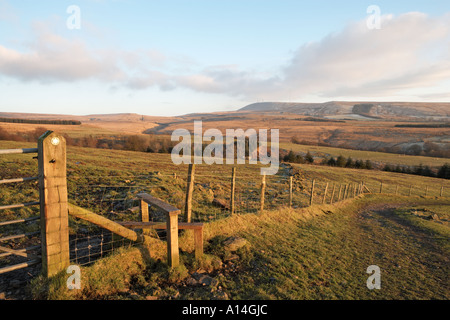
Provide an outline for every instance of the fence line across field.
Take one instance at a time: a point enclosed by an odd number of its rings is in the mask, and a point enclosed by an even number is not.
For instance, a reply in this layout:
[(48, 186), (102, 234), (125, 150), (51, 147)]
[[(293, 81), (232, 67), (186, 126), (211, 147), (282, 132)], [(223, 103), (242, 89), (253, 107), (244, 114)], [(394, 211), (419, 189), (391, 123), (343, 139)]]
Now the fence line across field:
[[(0, 180), (0, 186), (39, 180), (40, 200), (36, 201), (0, 205), (0, 210), (11, 210), (40, 205), (40, 215), (0, 222), (0, 227), (40, 222), (40, 231), (25, 232), (0, 237), (0, 242), (10, 241), (41, 234), (41, 245), (29, 245), (25, 248), (9, 248), (0, 244), (0, 258), (14, 256), (25, 258), (30, 257), (29, 261), (0, 269), (0, 274), (25, 267), (41, 259), (44, 274), (50, 276), (64, 269), (69, 263), (88, 264), (122, 246), (144, 244), (147, 237), (154, 237), (167, 242), (167, 263), (172, 267), (179, 265), (178, 230), (193, 229), (195, 257), (200, 259), (203, 253), (203, 223), (239, 214), (256, 214), (269, 210), (287, 207), (298, 208), (322, 204), (333, 204), (369, 193), (393, 194), (403, 196), (444, 197), (449, 196), (449, 187), (442, 185), (426, 185), (419, 187), (411, 185), (387, 183), (383, 181), (338, 181), (313, 179), (297, 176), (289, 165), (281, 165), (278, 175), (260, 175), (260, 167), (221, 166), (219, 171), (207, 166), (186, 165), (171, 174), (154, 171), (147, 174), (101, 175), (81, 176), (67, 170), (64, 139), (55, 133), (48, 132), (39, 139), (38, 148), (0, 150), (0, 155), (28, 153), (38, 153), (39, 176)], [(55, 243), (61, 248), (57, 253), (48, 249)], [(32, 251), (41, 248), (41, 256)], [(50, 219), (55, 222), (51, 224), (44, 223)], [(56, 188), (48, 188), (49, 183)]]

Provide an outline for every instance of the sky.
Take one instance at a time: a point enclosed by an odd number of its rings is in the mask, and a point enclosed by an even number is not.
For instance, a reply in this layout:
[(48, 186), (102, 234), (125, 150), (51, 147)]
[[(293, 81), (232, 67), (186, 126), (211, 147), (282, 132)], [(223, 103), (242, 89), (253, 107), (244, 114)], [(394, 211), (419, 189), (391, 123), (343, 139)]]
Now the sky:
[(115, 113), (134, 113), (158, 116), (171, 116), (199, 112), (230, 111), (239, 109), (251, 103), (267, 101), (294, 102), (359, 101), (450, 101), (450, 1), (406, 1), (350, 0), (346, 1), (256, 0), (59, 0), (0, 0), (0, 112), (19, 112), (81, 115)]

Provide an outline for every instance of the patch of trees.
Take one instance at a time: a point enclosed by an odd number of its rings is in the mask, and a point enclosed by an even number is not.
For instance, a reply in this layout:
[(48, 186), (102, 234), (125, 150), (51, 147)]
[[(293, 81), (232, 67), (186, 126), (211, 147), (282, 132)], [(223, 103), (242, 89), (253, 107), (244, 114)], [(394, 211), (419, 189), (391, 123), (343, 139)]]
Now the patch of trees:
[(450, 123), (433, 123), (431, 124), (399, 124), (395, 125), (395, 127), (404, 128), (450, 128)]
[(424, 166), (421, 164), (418, 166), (402, 166), (398, 165), (394, 166), (387, 164), (383, 167), (383, 171), (400, 173), (417, 175), (424, 176), (441, 178), (446, 179), (450, 179), (450, 164), (445, 164), (437, 170), (432, 169), (428, 166)]
[(29, 119), (9, 118), (0, 118), (0, 122), (13, 123), (35, 124), (41, 124), (62, 125), (81, 125), (81, 121), (73, 120), (37, 120)]
[[(365, 169), (369, 170), (373, 169), (373, 163), (369, 160), (355, 160), (350, 157), (346, 158), (341, 155), (336, 158), (334, 157), (327, 157), (323, 158), (321, 164), (336, 167), (348, 168)], [(283, 161), (293, 163), (309, 163), (311, 164), (315, 162), (314, 158), (309, 151), (304, 155), (298, 153), (294, 153), (292, 150), (283, 157)]]

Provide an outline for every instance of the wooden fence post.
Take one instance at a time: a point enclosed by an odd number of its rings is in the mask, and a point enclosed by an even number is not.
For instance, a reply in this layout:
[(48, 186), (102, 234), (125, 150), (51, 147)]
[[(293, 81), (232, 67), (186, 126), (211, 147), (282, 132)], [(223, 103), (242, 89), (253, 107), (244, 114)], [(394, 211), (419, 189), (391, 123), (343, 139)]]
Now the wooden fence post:
[(381, 195), (383, 187), (383, 183), (381, 180), (380, 188), (380, 192), (379, 192)]
[(187, 187), (185, 205), (185, 221), (189, 223), (191, 222), (192, 218), (192, 198), (194, 186), (195, 167), (195, 163), (190, 163), (189, 166), (188, 172)]
[(181, 211), (174, 211), (170, 212), (167, 212), (167, 236), (168, 258), (168, 263), (170, 267), (174, 268), (179, 265), (179, 256), (178, 233), (178, 216)]
[(345, 200), (347, 196), (348, 184), (346, 184), (344, 189), (343, 196), (343, 200)]
[(441, 186), (440, 193), (440, 197), (444, 196), (443, 195), (444, 186)]
[(289, 179), (289, 207), (292, 207), (293, 201), (293, 176), (290, 176)]
[(66, 168), (66, 142), (64, 137), (53, 132), (48, 131), (38, 139), (38, 160), (39, 182), (40, 206), (41, 239), (42, 253), (42, 264), (43, 274), (50, 277), (66, 269), (69, 265), (69, 240), (67, 191)]
[(322, 204), (325, 204), (327, 192), (328, 191), (328, 187), (329, 183), (327, 181), (323, 197)]
[(260, 209), (261, 214), (264, 210), (265, 193), (266, 183), (266, 176), (264, 173), (262, 176), (261, 187), (261, 191), (260, 208)]
[(400, 186), (396, 185), (395, 195), (398, 195), (398, 191), (399, 187)]
[(342, 188), (342, 184), (340, 184), (339, 192), (338, 197), (338, 201), (337, 199), (338, 203), (341, 199)]
[(330, 204), (333, 204), (334, 197), (335, 193), (335, 189), (336, 187), (335, 183), (333, 183), (332, 196), (331, 194)]
[(314, 195), (315, 181), (313, 178), (312, 183), (311, 191), (310, 202), (310, 206), (312, 206), (314, 197)]
[(236, 167), (233, 167), (232, 169), (231, 188), (230, 203), (230, 207), (231, 215), (233, 215), (235, 211), (235, 187), (236, 171)]
[[(146, 202), (141, 199), (140, 202), (140, 209), (141, 221), (144, 222), (149, 222), (149, 212), (148, 205)], [(143, 229), (142, 231), (144, 235), (149, 235), (151, 234), (149, 229)]]

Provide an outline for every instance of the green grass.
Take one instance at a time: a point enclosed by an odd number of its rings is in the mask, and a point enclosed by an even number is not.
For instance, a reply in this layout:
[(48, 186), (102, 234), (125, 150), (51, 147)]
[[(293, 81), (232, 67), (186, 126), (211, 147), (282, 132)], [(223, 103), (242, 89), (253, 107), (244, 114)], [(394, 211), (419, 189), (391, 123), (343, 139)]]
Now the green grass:
[[(233, 300), (254, 299), (298, 300), (387, 299), (401, 300), (410, 299), (450, 299), (450, 293), (448, 284), (449, 228), (447, 223), (450, 205), (450, 200), (416, 199), (412, 204), (409, 198), (380, 195), (374, 195), (338, 203), (334, 206), (326, 205), (294, 210), (286, 208), (255, 215), (235, 216), (209, 223), (205, 228), (205, 244), (206, 260), (200, 264), (193, 259), (192, 234), (184, 233), (180, 239), (182, 267), (170, 272), (158, 259), (143, 260), (141, 250), (134, 248), (125, 250), (92, 266), (82, 268), (83, 289), (70, 295), (63, 282), (57, 279), (45, 285), (51, 288), (51, 298), (100, 299), (145, 299), (149, 296), (165, 299), (216, 299), (220, 293)], [(214, 260), (227, 258), (220, 243), (230, 235), (245, 237), (249, 244), (236, 252), (239, 258), (231, 263), (224, 262), (222, 266)], [(202, 268), (219, 281), (215, 290), (208, 287), (192, 287), (186, 282), (192, 273)], [(378, 265), (381, 270), (381, 290), (369, 290), (365, 284), (369, 275), (365, 272), (369, 265)], [(441, 220), (427, 220), (415, 214), (426, 207), (427, 213), (437, 213)], [(34, 292), (42, 292), (42, 279), (33, 283)]]
[[(332, 185), (364, 182), (375, 193), (383, 180), (383, 195), (376, 194), (345, 201), (337, 204), (298, 209), (286, 209), (288, 190), (287, 170), (281, 169), (279, 174), (267, 179), (266, 200), (267, 210), (261, 214), (247, 214), (249, 200), (259, 202), (260, 166), (238, 165), (238, 215), (230, 217), (226, 211), (218, 220), (213, 219), (216, 212), (224, 213), (211, 205), (212, 197), (229, 197), (231, 165), (199, 165), (197, 169), (193, 216), (209, 222), (205, 228), (205, 246), (206, 258), (201, 262), (194, 261), (192, 233), (186, 232), (180, 238), (182, 267), (169, 273), (164, 263), (164, 253), (159, 252), (161, 259), (145, 260), (140, 249), (132, 248), (84, 269), (86, 290), (69, 297), (79, 299), (118, 299), (134, 297), (142, 299), (149, 295), (165, 298), (179, 294), (178, 298), (195, 299), (211, 299), (217, 297), (218, 291), (184, 286), (186, 277), (201, 267), (219, 280), (220, 291), (232, 299), (449, 299), (449, 290), (445, 280), (448, 273), (448, 221), (450, 184), (448, 180), (379, 171), (336, 168), (314, 165), (292, 165), (300, 174), (294, 189), (294, 207), (307, 206), (311, 180), (316, 179), (315, 204), (321, 203), (325, 182), (330, 183), (327, 200), (330, 199)], [(137, 205), (133, 199), (137, 192), (146, 191), (182, 209), (186, 184), (187, 165), (174, 166), (169, 155), (70, 147), (67, 152), (69, 201), (107, 216), (114, 220), (136, 220), (139, 215), (116, 210), (111, 214), (109, 203), (119, 200), (132, 206)], [(1, 179), (37, 175), (37, 161), (30, 155), (12, 155), (0, 157)], [(1, 187), (0, 204), (18, 203), (38, 196), (36, 183), (23, 183)], [(217, 260), (226, 258), (220, 247), (222, 240), (231, 235), (243, 236), (250, 244), (237, 252), (240, 259), (219, 269)], [(382, 271), (382, 290), (369, 291), (364, 283), (368, 276), (364, 271), (371, 264), (379, 265)], [(53, 299), (67, 297), (62, 279), (43, 285), (51, 288), (49, 297)], [(33, 215), (35, 208), (2, 211), (2, 220)], [(0, 141), (0, 148), (34, 147), (35, 144)], [(42, 294), (41, 279), (34, 284), (37, 297)], [(441, 220), (427, 220), (429, 213), (436, 213)], [(415, 185), (411, 197), (406, 197), (410, 185)], [(444, 186), (444, 198), (438, 198), (440, 187)], [(398, 195), (393, 195), (398, 184)], [(423, 195), (428, 185), (428, 196)]]

